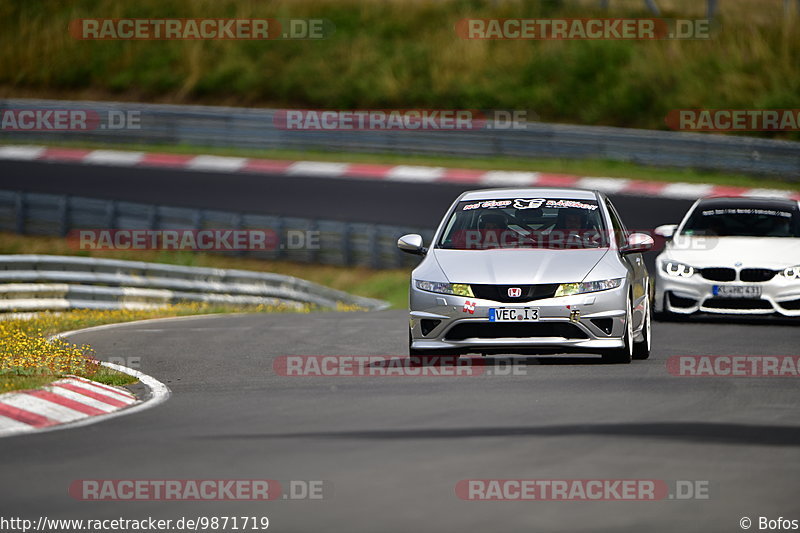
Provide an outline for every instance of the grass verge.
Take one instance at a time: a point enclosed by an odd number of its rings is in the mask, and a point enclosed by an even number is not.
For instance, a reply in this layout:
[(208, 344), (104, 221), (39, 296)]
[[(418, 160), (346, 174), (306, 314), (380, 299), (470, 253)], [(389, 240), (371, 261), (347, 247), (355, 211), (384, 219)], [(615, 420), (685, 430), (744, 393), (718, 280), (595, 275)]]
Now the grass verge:
[[(77, 0), (69, 2), (0, 2), (0, 32), (9, 45), (0, 48), (0, 96), (56, 95), (68, 97), (252, 106), (351, 109), (420, 108), (533, 110), (543, 121), (665, 129), (664, 117), (670, 110), (685, 108), (797, 108), (800, 91), (800, 41), (797, 37), (798, 17), (785, 13), (782, 0), (727, 0), (721, 4), (710, 39), (656, 40), (488, 40), (459, 38), (453, 27), (461, 18), (559, 18), (652, 17), (641, 0), (614, 0), (605, 10), (597, 0), (496, 1), (490, 0), (267, 0), (140, 0), (131, 3), (112, 0)], [(84, 40), (73, 38), (68, 29), (72, 19), (95, 18), (325, 18), (335, 26), (335, 33), (322, 40)], [(704, 18), (705, 2), (696, 0), (658, 0), (663, 17), (677, 19)]]

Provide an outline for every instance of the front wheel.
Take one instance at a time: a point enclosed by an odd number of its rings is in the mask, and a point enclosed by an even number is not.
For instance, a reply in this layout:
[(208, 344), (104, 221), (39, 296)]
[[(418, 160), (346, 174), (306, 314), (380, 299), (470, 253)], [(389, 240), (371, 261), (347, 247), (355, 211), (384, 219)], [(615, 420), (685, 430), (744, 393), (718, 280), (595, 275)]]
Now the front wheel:
[(602, 355), (603, 362), (611, 364), (630, 364), (633, 357), (633, 333), (632, 304), (630, 298), (628, 298), (626, 307), (625, 330), (623, 337), (624, 347), (606, 350)]
[(651, 351), (651, 306), (650, 299), (647, 297), (646, 302), (644, 319), (642, 327), (642, 340), (634, 343), (633, 348), (633, 359), (640, 360), (645, 360), (649, 358)]

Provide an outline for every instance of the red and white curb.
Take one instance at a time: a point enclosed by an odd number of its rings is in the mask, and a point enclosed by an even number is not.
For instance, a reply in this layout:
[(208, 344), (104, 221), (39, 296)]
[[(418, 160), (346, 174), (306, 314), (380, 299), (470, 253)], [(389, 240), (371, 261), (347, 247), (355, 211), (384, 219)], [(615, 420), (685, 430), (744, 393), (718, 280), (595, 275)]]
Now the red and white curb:
[(481, 187), (524, 187), (539, 186), (596, 189), (611, 194), (680, 199), (694, 199), (710, 196), (769, 196), (800, 200), (800, 191), (740, 187), (695, 183), (645, 181), (618, 178), (582, 176), (530, 171), (494, 171), (424, 166), (367, 164), (309, 161), (293, 161), (207, 155), (188, 155), (131, 151), (54, 148), (41, 146), (9, 145), (0, 147), (0, 159), (13, 160), (64, 162), (132, 167), (150, 167), (220, 172), (283, 175), (287, 177), (317, 177), (423, 183), (448, 183), (469, 184)]
[(0, 394), (0, 435), (32, 431), (75, 422), (91, 417), (106, 415), (139, 403), (136, 397), (127, 390), (98, 383), (79, 377), (72, 376), (55, 381), (44, 388)]
[[(108, 362), (101, 362), (102, 365), (137, 378), (147, 388), (147, 397), (139, 400), (129, 391), (123, 388), (106, 385), (75, 376), (69, 376), (39, 389), (18, 391), (0, 394), (0, 438), (27, 433), (49, 431), (84, 426), (151, 408), (167, 400), (172, 393), (167, 386), (153, 377), (131, 368)], [(84, 332), (107, 329), (136, 323), (193, 318), (198, 317), (170, 317), (102, 325), (60, 333), (50, 338), (61, 338)]]

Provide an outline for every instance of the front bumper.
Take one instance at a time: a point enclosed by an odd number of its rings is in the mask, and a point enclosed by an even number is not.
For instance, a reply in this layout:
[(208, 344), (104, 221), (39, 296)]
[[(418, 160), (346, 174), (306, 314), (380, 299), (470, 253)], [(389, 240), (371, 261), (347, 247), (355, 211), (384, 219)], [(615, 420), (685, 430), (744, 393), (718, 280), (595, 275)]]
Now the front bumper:
[[(656, 312), (667, 312), (679, 314), (707, 313), (737, 315), (768, 315), (777, 314), (788, 317), (800, 317), (800, 282), (777, 275), (771, 280), (766, 282), (723, 282), (707, 280), (698, 272), (687, 278), (671, 276), (659, 269), (656, 273), (655, 308)], [(720, 298), (714, 295), (713, 289), (715, 285), (719, 286), (754, 285), (761, 287), (761, 298)]]
[[(622, 347), (625, 324), (627, 283), (616, 289), (579, 295), (538, 300), (524, 303), (503, 303), (489, 300), (433, 293), (410, 287), (410, 324), (413, 349), (434, 349), (453, 350), (461, 352), (504, 353), (597, 351)], [(490, 308), (527, 308), (539, 308), (539, 320), (534, 322), (490, 322), (489, 313)]]

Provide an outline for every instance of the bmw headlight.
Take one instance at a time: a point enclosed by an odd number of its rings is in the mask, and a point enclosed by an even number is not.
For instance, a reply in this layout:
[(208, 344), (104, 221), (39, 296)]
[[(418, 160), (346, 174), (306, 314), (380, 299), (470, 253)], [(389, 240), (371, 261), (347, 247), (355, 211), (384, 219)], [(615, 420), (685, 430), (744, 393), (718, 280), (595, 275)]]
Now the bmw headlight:
[(671, 276), (676, 277), (691, 277), (695, 273), (695, 269), (691, 266), (681, 263), (673, 261), (667, 261), (662, 264), (662, 268), (665, 272)]
[(557, 297), (608, 290), (616, 288), (622, 285), (624, 278), (615, 278), (617, 279), (612, 279), (597, 281), (577, 283), (560, 284), (554, 296)]
[(800, 265), (795, 266), (784, 269), (781, 273), (781, 275), (787, 278), (792, 279), (796, 279), (794, 280), (800, 279)]
[(474, 295), (470, 285), (465, 284), (437, 282), (418, 280), (415, 283), (418, 289), (430, 292), (468, 297), (474, 297)]

